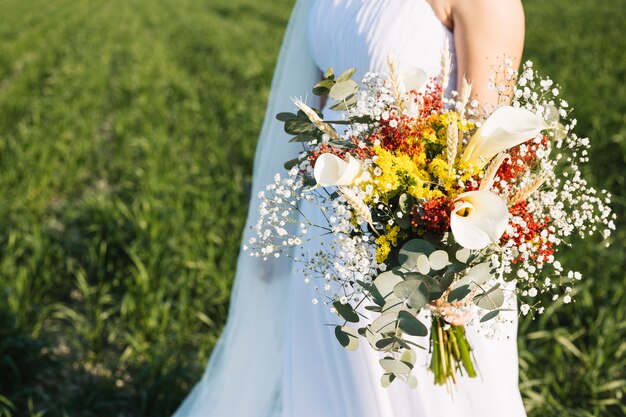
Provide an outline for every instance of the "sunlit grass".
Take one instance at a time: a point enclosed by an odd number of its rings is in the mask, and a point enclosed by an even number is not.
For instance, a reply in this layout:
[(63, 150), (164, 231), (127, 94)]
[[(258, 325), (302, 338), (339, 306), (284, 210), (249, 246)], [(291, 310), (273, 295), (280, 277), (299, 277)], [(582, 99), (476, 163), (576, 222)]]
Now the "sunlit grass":
[[(246, 205), (252, 158), (277, 51), (292, 1), (259, 2), (251, 0), (170, 0), (86, 1), (0, 0), (0, 416), (168, 416), (198, 379), (224, 323)], [(566, 249), (571, 263), (587, 275), (574, 304), (560, 307), (537, 320), (523, 320), (520, 331), (522, 390), (531, 416), (624, 416), (626, 335), (624, 295), (624, 232), (619, 230), (608, 250), (591, 241)], [(626, 68), (620, 41), (624, 12), (612, 3), (527, 0), (527, 56), (562, 85), (564, 95), (576, 109), (580, 134), (591, 136), (594, 148), (589, 171), (596, 185), (612, 189), (617, 213), (623, 215), (626, 94), (623, 85)]]

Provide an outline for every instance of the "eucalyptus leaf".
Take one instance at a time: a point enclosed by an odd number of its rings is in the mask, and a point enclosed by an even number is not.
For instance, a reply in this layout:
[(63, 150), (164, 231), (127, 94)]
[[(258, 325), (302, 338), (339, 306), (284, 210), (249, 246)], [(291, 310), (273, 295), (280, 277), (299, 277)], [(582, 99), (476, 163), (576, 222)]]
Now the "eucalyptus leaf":
[(408, 280), (398, 283), (394, 288), (394, 294), (405, 302), (411, 307), (418, 309), (423, 308), (429, 302), (429, 292), (425, 284), (419, 280)]
[(329, 79), (334, 79), (334, 71), (332, 67), (329, 67), (326, 71), (324, 75), (324, 78)]
[(355, 323), (359, 322), (359, 317), (351, 305), (347, 303), (343, 304), (338, 301), (333, 302), (333, 306), (336, 310), (339, 315), (344, 319), (349, 322)]
[(408, 386), (412, 389), (416, 389), (418, 384), (418, 380), (417, 379), (414, 375), (410, 375), (407, 382)]
[(357, 101), (357, 97), (355, 95), (351, 95), (351, 96), (346, 97), (346, 99), (338, 102), (331, 106), (330, 109), (336, 111), (345, 111), (351, 108), (356, 105)]
[(353, 67), (345, 71), (337, 78), (337, 82), (340, 82), (350, 80), (350, 79), (354, 74), (356, 70), (357, 69)]
[(365, 306), (365, 309), (369, 311), (381, 313), (383, 310), (384, 309), (377, 305), (367, 305), (369, 306)]
[(376, 347), (379, 349), (384, 349), (389, 347), (395, 342), (394, 338), (385, 338), (378, 340), (376, 343)]
[(394, 332), (396, 328), (396, 324), (398, 316), (397, 313), (390, 312), (383, 314), (374, 320), (370, 326), (370, 330), (374, 333), (387, 333)]
[(417, 360), (417, 356), (415, 352), (412, 350), (406, 350), (401, 354), (400, 359), (403, 362), (409, 363), (414, 366)]
[(496, 309), (485, 314), (480, 320), (480, 322), (486, 322), (498, 316), (500, 312), (500, 310)]
[(398, 315), (398, 327), (404, 332), (412, 336), (425, 336), (428, 334), (428, 330), (425, 325), (418, 320), (415, 316), (406, 311), (400, 311)]
[(504, 302), (504, 293), (502, 289), (494, 287), (485, 293), (478, 296), (474, 299), (474, 303), (479, 307), (484, 309), (491, 310), (500, 308)]
[(396, 379), (396, 375), (390, 373), (386, 373), (382, 375), (381, 380), (381, 384), (383, 388), (385, 388), (389, 387), (392, 382)]
[(296, 114), (295, 114), (288, 112), (281, 112), (276, 115), (276, 119), (283, 122), (297, 118)]
[(392, 373), (395, 375), (399, 375), (406, 374), (410, 373), (411, 369), (407, 364), (401, 361), (391, 358), (382, 358), (379, 362), (382, 367), (388, 372)]
[(333, 86), (334, 85), (334, 81), (330, 79), (326, 79), (321, 81), (314, 86), (312, 91), (315, 95), (320, 96), (324, 96), (329, 94), (330, 90)]
[(345, 326), (335, 326), (335, 335), (337, 339), (342, 346), (348, 350), (353, 351), (357, 349), (359, 344), (357, 332), (353, 328)]
[(308, 119), (305, 120), (298, 118), (292, 119), (286, 121), (284, 125), (284, 131), (289, 134), (296, 135), (304, 134), (309, 133), (313, 133), (316, 128), (311, 123)]
[(398, 283), (403, 281), (403, 274), (399, 270), (394, 268), (394, 269), (384, 272), (380, 274), (375, 278), (373, 282), (373, 286), (376, 290), (376, 293), (372, 295), (375, 297), (379, 296), (382, 301), (383, 306), (387, 300), (393, 293), (393, 289)]
[(289, 142), (294, 142), (301, 143), (308, 142), (315, 139), (313, 136), (307, 135), (298, 135), (289, 140)]
[(419, 255), (429, 255), (436, 250), (433, 245), (422, 239), (413, 239), (403, 245), (398, 255), (398, 260), (402, 268), (412, 271), (417, 270), (418, 260)]
[(455, 273), (448, 270), (444, 273), (440, 282), (440, 290), (443, 292), (447, 290), (453, 282), (455, 277)]
[(348, 80), (335, 83), (330, 90), (329, 96), (335, 100), (340, 101), (346, 100), (350, 96), (354, 95), (358, 90), (358, 84), (353, 80)]
[(290, 170), (295, 166), (296, 166), (300, 163), (300, 159), (298, 158), (294, 158), (284, 163), (284, 168), (289, 171)]
[(436, 279), (430, 276), (414, 272), (410, 272), (405, 274), (405, 280), (414, 279), (419, 280), (425, 284), (429, 292), (441, 292), (440, 287), (440, 282)]
[(468, 295), (471, 293), (470, 285), (469, 284), (465, 284), (454, 289), (448, 294), (448, 301), (450, 302), (459, 301), (463, 299)]
[(389, 297), (388, 298), (381, 310), (382, 313), (392, 312), (396, 313), (400, 311), (404, 308), (404, 304), (403, 300), (400, 299), (394, 295), (393, 295)]

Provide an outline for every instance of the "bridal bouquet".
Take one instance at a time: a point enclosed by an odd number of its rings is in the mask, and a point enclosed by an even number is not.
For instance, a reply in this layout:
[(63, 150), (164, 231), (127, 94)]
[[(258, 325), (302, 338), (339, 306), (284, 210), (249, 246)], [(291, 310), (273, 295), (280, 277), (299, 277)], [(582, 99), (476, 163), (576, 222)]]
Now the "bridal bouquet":
[(521, 314), (541, 314), (544, 309), (537, 300), (539, 293), (550, 293), (551, 299), (571, 303), (574, 283), (582, 278), (579, 272), (566, 270), (557, 258), (557, 252), (574, 234), (583, 237), (598, 232), (606, 239), (614, 227), (608, 194), (588, 186), (578, 166), (588, 160), (589, 139), (576, 137), (567, 102), (558, 98), (558, 88), (548, 79), (538, 77), (528, 61), (519, 73), (504, 64), (493, 83), (505, 104), (486, 112), (470, 100), (472, 86), (463, 79), (460, 92), (446, 95), (447, 64), (439, 77), (428, 78), (421, 69), (399, 70), (391, 59), (388, 74), (367, 73), (360, 84), (352, 80), (353, 69), (335, 77), (331, 69), (312, 91), (319, 96), (329, 96), (337, 120), (324, 120), (322, 113), (295, 99), (298, 113), (280, 113), (277, 117), (303, 149), (298, 158), (286, 163), (287, 174), (278, 174), (260, 195), (260, 218), (247, 247), (254, 257), (277, 257), (293, 248), (307, 282), (314, 282), (319, 295), (312, 302), (321, 301), (342, 320), (334, 329), (339, 343), (349, 350), (357, 349), (360, 340), (366, 340), (373, 349), (381, 352), (382, 384), (386, 387), (397, 378), (415, 387), (416, 349), (429, 349), (431, 370), (438, 385), (457, 381), (458, 375), (476, 376), (476, 368), (464, 326), (498, 324), (504, 311), (515, 309), (515, 298), (519, 295)]

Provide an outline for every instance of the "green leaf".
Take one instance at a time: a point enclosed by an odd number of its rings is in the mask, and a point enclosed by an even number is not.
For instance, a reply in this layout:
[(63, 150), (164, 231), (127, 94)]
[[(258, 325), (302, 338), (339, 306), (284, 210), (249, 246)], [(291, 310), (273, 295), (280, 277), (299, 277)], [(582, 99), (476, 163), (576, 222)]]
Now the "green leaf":
[(350, 80), (350, 79), (354, 74), (356, 70), (357, 69), (353, 67), (345, 71), (337, 78), (337, 82), (340, 82)]
[(296, 142), (300, 143), (304, 142), (308, 142), (315, 139), (313, 136), (307, 135), (297, 135), (288, 141), (291, 142)]
[(292, 119), (286, 121), (284, 125), (284, 129), (286, 133), (294, 135), (298, 135), (308, 133), (313, 133), (316, 128), (311, 123), (308, 119), (305, 120), (298, 118)]
[(398, 260), (402, 268), (412, 271), (416, 269), (417, 265), (417, 259), (419, 255), (423, 254), (427, 256), (434, 252), (435, 250), (434, 246), (422, 239), (413, 239), (403, 245), (398, 255)]
[(404, 275), (405, 280), (414, 279), (419, 280), (425, 284), (429, 292), (434, 293), (438, 293), (439, 295), (437, 298), (441, 295), (440, 282), (436, 279), (428, 275), (424, 275), (416, 272), (409, 272)]
[(418, 320), (414, 315), (404, 310), (399, 312), (398, 317), (398, 327), (404, 332), (412, 336), (425, 336), (428, 334), (428, 330), (425, 325)]
[(484, 309), (491, 310), (500, 308), (504, 302), (504, 294), (501, 288), (499, 288), (499, 284), (497, 284), (485, 293), (479, 295), (474, 299), (474, 303), (479, 307)]
[(399, 375), (406, 374), (410, 373), (411, 369), (407, 364), (398, 360), (391, 358), (382, 358), (379, 362), (382, 367), (388, 372), (392, 373), (395, 375)]
[(326, 79), (321, 81), (314, 86), (312, 91), (315, 95), (319, 96), (323, 96), (328, 95), (330, 91), (334, 84), (335, 84), (333, 80), (329, 79)]
[(398, 283), (394, 288), (394, 294), (399, 298), (407, 303), (411, 307), (418, 309), (425, 307), (429, 300), (429, 293), (427, 287), (419, 280), (412, 279)]
[(296, 114), (295, 114), (288, 112), (281, 112), (276, 115), (276, 119), (283, 122), (297, 118)]
[(366, 310), (380, 313), (382, 312), (382, 308), (380, 306), (376, 305), (369, 305), (364, 307)]
[(389, 271), (386, 271), (380, 274), (374, 279), (371, 292), (375, 302), (380, 306), (384, 306), (387, 300), (393, 293), (393, 289), (398, 283), (403, 281), (403, 274), (399, 270), (395, 268)]
[(454, 281), (455, 275), (454, 273), (450, 271), (446, 271), (443, 275), (441, 280), (440, 283), (440, 288), (442, 292), (446, 291)]
[(498, 316), (500, 312), (500, 310), (496, 309), (485, 314), (480, 320), (480, 322), (485, 322), (490, 320)]
[(416, 389), (418, 384), (418, 380), (417, 379), (414, 375), (410, 375), (407, 382), (410, 389)]
[(394, 343), (394, 338), (385, 338), (378, 340), (376, 343), (376, 347), (380, 349), (384, 349), (388, 347)]
[(329, 96), (335, 100), (339, 101), (343, 101), (354, 94), (358, 91), (358, 85), (355, 81), (351, 80), (348, 80), (335, 83), (330, 90)]
[(414, 351), (409, 349), (405, 351), (401, 354), (400, 359), (402, 362), (409, 363), (413, 366), (414, 366), (417, 360), (417, 356), (415, 352)]
[(334, 71), (332, 67), (329, 67), (326, 71), (324, 75), (324, 78), (329, 79), (334, 79)]
[(294, 158), (284, 163), (284, 167), (286, 170), (290, 170), (295, 166), (296, 166), (300, 163), (300, 159), (298, 158)]
[(396, 313), (400, 311), (404, 308), (404, 304), (403, 300), (400, 299), (394, 295), (391, 295), (387, 300), (383, 307), (382, 306), (381, 312), (385, 313), (388, 312), (394, 312)]
[(471, 293), (470, 285), (469, 284), (465, 284), (458, 287), (452, 290), (448, 295), (448, 301), (451, 302), (458, 301), (463, 299), (468, 295)]
[(335, 326), (335, 335), (340, 344), (346, 349), (351, 351), (355, 351), (358, 347), (359, 343), (357, 334), (353, 328), (345, 326)]
[(337, 311), (340, 316), (344, 319), (349, 322), (355, 323), (359, 322), (359, 317), (353, 308), (349, 303), (343, 304), (338, 301), (333, 302), (333, 306)]
[(344, 100), (337, 103), (336, 103), (329, 108), (336, 111), (343, 111), (347, 110), (357, 104), (357, 99), (355, 95), (353, 95), (348, 97)]
[(387, 333), (394, 332), (396, 328), (397, 317), (398, 317), (397, 313), (391, 312), (383, 314), (374, 320), (370, 326), (370, 330), (375, 334), (382, 333)]
[(389, 387), (392, 382), (396, 379), (396, 376), (392, 374), (388, 373), (386, 373), (382, 375), (381, 380), (381, 384), (383, 388), (385, 388)]

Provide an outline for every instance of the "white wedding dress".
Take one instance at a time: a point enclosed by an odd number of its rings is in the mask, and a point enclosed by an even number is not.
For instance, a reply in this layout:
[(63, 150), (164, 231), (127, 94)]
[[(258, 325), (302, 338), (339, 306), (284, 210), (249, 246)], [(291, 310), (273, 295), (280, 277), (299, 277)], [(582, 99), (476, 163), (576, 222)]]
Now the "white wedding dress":
[[(340, 346), (329, 323), (337, 323), (337, 319), (321, 304), (314, 305), (311, 301), (316, 295), (312, 287), (293, 271), (292, 262), (286, 258), (264, 262), (242, 253), (239, 259), (227, 325), (213, 353), (204, 376), (173, 417), (524, 417), (525, 413), (518, 387), (518, 365), (516, 339), (516, 312), (511, 312), (510, 321), (500, 324), (503, 335), (496, 339), (484, 337), (478, 326), (468, 326), (468, 336), (473, 347), (479, 370), (479, 378), (462, 378), (451, 394), (443, 387), (434, 385), (432, 375), (427, 372), (428, 354), (424, 351), (418, 351), (418, 363), (414, 372), (419, 381), (417, 389), (412, 390), (399, 380), (386, 389), (380, 386), (382, 371), (378, 362), (380, 356), (364, 342), (356, 352), (348, 352)], [(391, 53), (402, 67), (420, 67), (434, 77), (440, 73), (441, 51), (446, 40), (454, 48), (451, 34), (436, 17), (426, 0), (298, 0), (287, 28), (273, 82), (268, 107), (255, 158), (253, 193), (247, 226), (256, 223), (256, 192), (272, 181), (274, 173), (281, 171), (282, 163), (298, 154), (297, 146), (289, 145), (281, 123), (274, 120), (275, 113), (292, 109), (290, 97), (304, 97), (326, 68), (332, 66), (337, 74), (350, 67), (357, 67), (356, 80), (368, 71), (386, 71), (386, 58)], [(308, 93), (310, 104), (318, 106)], [(456, 83), (453, 75), (450, 88)]]

